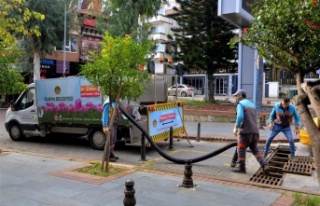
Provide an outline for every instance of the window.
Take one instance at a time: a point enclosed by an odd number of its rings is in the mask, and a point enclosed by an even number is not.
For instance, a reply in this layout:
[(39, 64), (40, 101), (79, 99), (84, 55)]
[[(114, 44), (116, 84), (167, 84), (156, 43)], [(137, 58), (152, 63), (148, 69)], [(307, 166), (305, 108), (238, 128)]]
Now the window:
[(35, 90), (33, 87), (32, 89), (30, 89), (23, 93), (23, 94), (20, 98), (16, 103), (15, 106), (17, 110), (22, 110), (26, 109), (30, 107), (34, 104)]
[(159, 8), (159, 10), (157, 12), (158, 15), (164, 15), (165, 14), (164, 10), (165, 11), (163, 7)]
[[(66, 41), (66, 46), (64, 47), (66, 47), (65, 51), (68, 52), (77, 52), (78, 50), (78, 41), (77, 39), (78, 37), (74, 35), (71, 35), (70, 39)], [(63, 51), (62, 47), (63, 45), (58, 45), (60, 46), (56, 46), (56, 50), (59, 51)], [(63, 44), (63, 42), (61, 43)]]
[(163, 44), (157, 44), (156, 52), (165, 52), (165, 45)]
[(160, 33), (164, 33), (164, 26), (159, 26), (155, 27), (152, 27), (151, 30), (152, 35), (153, 34)]

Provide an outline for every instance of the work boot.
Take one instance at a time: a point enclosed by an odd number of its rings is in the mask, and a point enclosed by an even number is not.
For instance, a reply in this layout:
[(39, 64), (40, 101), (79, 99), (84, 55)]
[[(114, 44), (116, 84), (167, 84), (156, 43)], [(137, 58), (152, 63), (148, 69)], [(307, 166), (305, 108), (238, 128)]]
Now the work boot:
[(246, 173), (246, 171), (245, 167), (242, 167), (238, 165), (234, 168), (233, 168), (232, 172), (239, 173)]
[(268, 154), (267, 154), (263, 152), (263, 155), (266, 160)]
[(289, 156), (289, 160), (291, 160), (293, 162), (296, 160), (294, 155), (289, 155), (288, 158)]
[(234, 166), (235, 168), (237, 163), (232, 161), (230, 164), (230, 167), (234, 168)]
[(269, 173), (269, 166), (267, 164), (262, 166), (263, 174), (268, 175)]
[(119, 157), (114, 155), (114, 153), (111, 153), (110, 156), (110, 158), (115, 158), (117, 161), (119, 158)]
[(114, 157), (109, 157), (109, 162), (116, 162), (118, 160)]

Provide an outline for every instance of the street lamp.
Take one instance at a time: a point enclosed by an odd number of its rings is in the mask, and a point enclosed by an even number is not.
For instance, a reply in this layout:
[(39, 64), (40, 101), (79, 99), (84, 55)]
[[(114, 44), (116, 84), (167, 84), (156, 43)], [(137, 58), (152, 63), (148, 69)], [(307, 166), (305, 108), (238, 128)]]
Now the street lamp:
[(67, 5), (65, 1), (64, 2), (64, 33), (63, 48), (63, 74), (64, 78), (66, 75), (65, 71), (66, 73), (66, 26), (67, 22), (66, 24), (67, 10), (66, 12), (67, 8), (66, 9)]

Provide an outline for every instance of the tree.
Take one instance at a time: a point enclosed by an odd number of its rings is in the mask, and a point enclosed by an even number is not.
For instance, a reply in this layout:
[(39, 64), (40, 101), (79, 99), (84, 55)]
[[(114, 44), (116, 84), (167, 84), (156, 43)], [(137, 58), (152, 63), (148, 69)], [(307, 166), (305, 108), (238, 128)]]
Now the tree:
[(11, 95), (17, 94), (21, 92), (25, 89), (27, 85), (23, 83), (24, 79), (20, 73), (16, 70), (13, 68), (13, 64), (16, 63), (21, 54), (21, 52), (18, 48), (14, 48), (10, 47), (9, 48), (1, 50), (2, 54), (6, 54), (4, 55), (0, 55), (0, 94)]
[(25, 1), (23, 0), (19, 1), (11, 0), (0, 0), (0, 26), (1, 24), (0, 31), (0, 55), (5, 56), (8, 50), (3, 50), (4, 48), (8, 48), (14, 44), (16, 40), (16, 34), (20, 34), (27, 35), (32, 34), (36, 36), (40, 36), (39, 32), (38, 27), (32, 27), (26, 28), (24, 24), (32, 19), (36, 19), (43, 20), (45, 16), (40, 13), (27, 9), (22, 9), (21, 7)]
[[(40, 78), (40, 58), (45, 54), (52, 54), (55, 47), (60, 47), (63, 45), (64, 23), (64, 19), (65, 3), (68, 11), (77, 2), (70, 0), (43, 0), (39, 1), (35, 0), (30, 0), (23, 5), (25, 9), (27, 9), (41, 13), (45, 14), (45, 19), (41, 21), (37, 19), (33, 19), (25, 24), (25, 28), (31, 28), (38, 27), (41, 34), (41, 36), (35, 35), (28, 35), (25, 39), (28, 43), (28, 49), (33, 54), (34, 72), (34, 81)], [(70, 16), (73, 14), (67, 14), (67, 29), (66, 33), (69, 34), (70, 24), (71, 19), (75, 19)]]
[(122, 37), (126, 34), (131, 34), (132, 38), (140, 42), (144, 42), (148, 39), (149, 29), (146, 19), (150, 18), (155, 15), (157, 11), (160, 7), (162, 0), (108, 0), (105, 7), (103, 14), (108, 16), (108, 22), (105, 28), (111, 36), (120, 36)]
[(209, 101), (213, 103), (215, 102), (214, 95), (214, 79), (213, 74), (220, 69), (236, 68), (237, 49), (233, 48), (230, 48), (229, 43), (230, 39), (236, 35), (232, 31), (236, 28), (224, 20), (217, 16), (217, 8), (218, 0), (203, 0), (199, 1), (191, 0), (187, 1), (181, 0), (176, 1), (180, 4), (180, 8), (173, 7), (177, 14), (177, 15), (171, 17), (178, 22), (178, 27), (171, 29), (174, 33), (174, 37), (168, 37), (173, 39), (179, 50), (174, 55), (173, 59), (177, 62), (183, 62), (183, 70), (198, 69), (207, 71), (208, 79)]
[(40, 13), (32, 11), (28, 9), (21, 9), (22, 6), (25, 1), (4, 0), (0, 0), (0, 64), (0, 94), (8, 94), (10, 95), (19, 93), (27, 87), (23, 82), (23, 78), (19, 72), (13, 68), (13, 64), (17, 62), (18, 58), (22, 56), (22, 51), (17, 47), (16, 43), (16, 39), (17, 35), (28, 35), (41, 36), (37, 26), (26, 28), (25, 25), (26, 23), (34, 19), (43, 20), (45, 16)]
[[(146, 84), (150, 79), (148, 71), (142, 71), (138, 69), (140, 65), (146, 64), (146, 57), (150, 48), (150, 41), (143, 44), (136, 43), (128, 34), (126, 37), (113, 37), (106, 32), (102, 41), (102, 49), (101, 54), (92, 54), (92, 62), (88, 62), (82, 67), (81, 74), (88, 79), (91, 83), (100, 87), (103, 93), (109, 95), (111, 102), (116, 101), (116, 109), (120, 98), (127, 98), (134, 100), (141, 96), (146, 86)], [(109, 149), (110, 133), (106, 140), (106, 144), (103, 155), (102, 166), (104, 170), (108, 171), (109, 153)], [(110, 125), (112, 125), (116, 112), (114, 112), (110, 121)]]
[(298, 95), (294, 97), (293, 102), (297, 108), (303, 124), (305, 125), (312, 142), (313, 152), (317, 170), (318, 181), (320, 184), (320, 135), (319, 130), (313, 120), (307, 105), (311, 104), (318, 118), (320, 118), (320, 88), (315, 86), (320, 84), (320, 80), (313, 82), (304, 83), (304, 78), (305, 74), (318, 70), (320, 66), (320, 30), (319, 26), (320, 22), (320, 5), (318, 0), (302, 0), (276, 1), (260, 0), (252, 6), (254, 18), (250, 27), (244, 29), (245, 37), (238, 40), (249, 46), (257, 48), (258, 52), (262, 56), (269, 62), (278, 67), (285, 68), (295, 73), (297, 85)]

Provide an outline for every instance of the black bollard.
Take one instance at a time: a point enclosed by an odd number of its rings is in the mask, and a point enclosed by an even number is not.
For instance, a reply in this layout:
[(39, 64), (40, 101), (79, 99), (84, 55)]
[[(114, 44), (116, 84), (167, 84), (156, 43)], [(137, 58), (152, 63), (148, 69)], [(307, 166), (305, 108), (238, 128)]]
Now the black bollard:
[(170, 131), (169, 144), (168, 150), (174, 150), (173, 145), (173, 129), (174, 128), (170, 127)]
[(267, 126), (266, 117), (264, 114), (263, 119), (263, 126)]
[(199, 142), (200, 140), (200, 136), (201, 124), (202, 123), (198, 122), (197, 133), (196, 141)]
[(259, 129), (264, 130), (263, 123), (263, 117), (260, 117), (259, 120)]
[(179, 187), (190, 188), (194, 188), (196, 185), (193, 184), (193, 180), (192, 177), (193, 173), (192, 170), (192, 166), (190, 162), (187, 162), (185, 166), (184, 175), (183, 183), (180, 185), (179, 186)]
[(145, 141), (145, 137), (142, 133), (141, 138), (141, 161), (146, 161), (146, 146)]
[(126, 206), (135, 206), (136, 202), (135, 195), (134, 197), (135, 192), (134, 187), (134, 181), (132, 180), (126, 180), (125, 185), (126, 188), (125, 188), (124, 192), (125, 196), (123, 201), (123, 205)]

